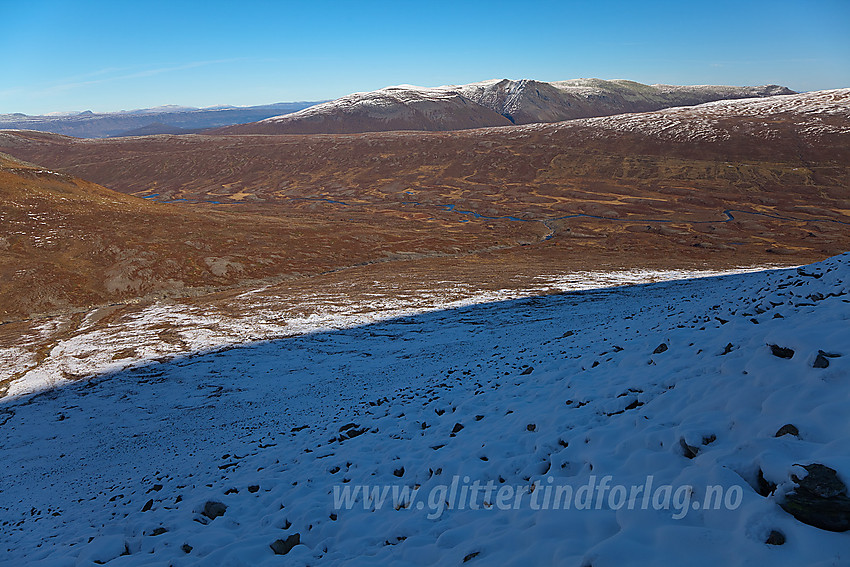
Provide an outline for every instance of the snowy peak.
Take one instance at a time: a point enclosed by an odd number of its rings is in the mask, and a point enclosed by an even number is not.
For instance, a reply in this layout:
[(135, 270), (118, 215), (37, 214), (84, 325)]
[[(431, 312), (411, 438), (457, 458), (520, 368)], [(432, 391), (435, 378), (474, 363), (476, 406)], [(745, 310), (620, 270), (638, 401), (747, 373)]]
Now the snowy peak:
[(547, 123), (632, 112), (647, 112), (675, 106), (689, 106), (718, 100), (759, 97), (794, 93), (787, 88), (774, 85), (759, 87), (645, 85), (633, 81), (619, 80), (582, 79), (554, 82), (503, 79), (485, 81), (463, 85), (451, 85), (431, 88), (408, 85), (391, 86), (374, 91), (356, 93), (291, 114), (273, 117), (257, 123), (220, 129), (220, 133), (265, 133), (269, 134), (344, 133), (401, 130), (443, 131), (515, 124)]

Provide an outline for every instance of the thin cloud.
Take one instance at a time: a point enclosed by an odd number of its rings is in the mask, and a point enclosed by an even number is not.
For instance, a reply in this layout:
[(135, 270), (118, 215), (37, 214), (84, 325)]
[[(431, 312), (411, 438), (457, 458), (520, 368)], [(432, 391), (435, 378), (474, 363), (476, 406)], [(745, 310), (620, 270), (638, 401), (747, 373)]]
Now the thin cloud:
[[(201, 67), (235, 62), (244, 60), (244, 58), (231, 58), (225, 59), (193, 62), (185, 64), (144, 70), (131, 73), (91, 80), (65, 82), (54, 85), (36, 93), (40, 95), (48, 95), (93, 85), (153, 76), (161, 74), (185, 70)], [(87, 76), (96, 76), (116, 71), (126, 71), (126, 69), (106, 69), (81, 76), (81, 78)]]

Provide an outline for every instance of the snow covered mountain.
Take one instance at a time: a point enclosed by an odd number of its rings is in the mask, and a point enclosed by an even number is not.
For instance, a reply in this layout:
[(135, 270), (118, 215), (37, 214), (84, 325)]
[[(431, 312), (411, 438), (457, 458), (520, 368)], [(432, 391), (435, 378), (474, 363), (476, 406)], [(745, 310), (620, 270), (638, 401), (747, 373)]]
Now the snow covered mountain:
[(759, 87), (645, 85), (631, 81), (619, 80), (580, 79), (547, 83), (542, 81), (526, 80), (514, 81), (505, 79), (487, 81), (465, 85), (428, 88), (405, 85), (389, 87), (367, 93), (356, 93), (288, 115), (269, 118), (255, 123), (220, 129), (220, 133), (279, 133), (349, 133), (375, 131), (408, 130), (440, 131), (543, 122), (555, 122), (572, 119), (635, 112), (651, 111), (674, 106), (686, 106), (724, 99), (750, 98), (794, 93), (787, 88), (774, 85)]
[(287, 564), (488, 565), (846, 565), (850, 519), (850, 412), (846, 411), (850, 392), (850, 254), (801, 268), (541, 296), (417, 314), (147, 364), (29, 396), (4, 400), (0, 408), (0, 529), (0, 563), (38, 565), (278, 565), (285, 554)]

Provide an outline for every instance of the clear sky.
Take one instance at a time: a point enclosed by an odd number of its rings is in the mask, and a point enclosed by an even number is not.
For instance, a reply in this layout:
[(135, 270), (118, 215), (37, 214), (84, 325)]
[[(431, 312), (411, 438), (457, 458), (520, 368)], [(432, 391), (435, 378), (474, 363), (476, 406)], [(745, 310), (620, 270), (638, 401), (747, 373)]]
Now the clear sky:
[(221, 104), (246, 105), (335, 98), (348, 93), (404, 83), (428, 86), (465, 83), (494, 78), (557, 80), (583, 77), (624, 78), (646, 83), (755, 85), (780, 83), (798, 91), (850, 87), (850, 0), (715, 0), (709, 1), (605, 0), (510, 2), (471, 0), (396, 2), (361, 1), (355, 2), (170, 1), (0, 0), (0, 112), (44, 113), (76, 110), (111, 111), (174, 104), (200, 107)]

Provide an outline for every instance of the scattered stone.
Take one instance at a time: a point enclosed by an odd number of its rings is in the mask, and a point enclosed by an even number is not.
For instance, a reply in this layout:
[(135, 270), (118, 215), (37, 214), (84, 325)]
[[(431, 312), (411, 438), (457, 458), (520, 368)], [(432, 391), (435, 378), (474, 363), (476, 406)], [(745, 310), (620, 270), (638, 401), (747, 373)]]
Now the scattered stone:
[(193, 549), (193, 547), (187, 544), (183, 544), (181, 547), (182, 551), (187, 554), (191, 552)]
[(532, 373), (534, 369), (534, 367), (532, 366), (530, 366), (520, 373), (520, 375), (528, 375)]
[(665, 343), (661, 343), (653, 352), (653, 354), (660, 354), (668, 350), (669, 346)]
[(808, 473), (807, 477), (800, 479), (792, 474), (792, 480), (799, 485), (785, 496), (784, 501), (780, 503), (783, 509), (800, 521), (809, 525), (829, 531), (842, 532), (850, 530), (850, 499), (847, 495), (847, 487), (838, 477), (836, 471), (822, 464), (815, 463), (808, 465), (801, 465)]
[(536, 431), (536, 424), (532, 423), (531, 423), (526, 426), (527, 431), (532, 432)]
[(788, 348), (779, 346), (775, 344), (770, 344), (771, 351), (774, 356), (785, 359), (790, 359), (794, 356), (795, 352), (793, 349)]
[(144, 505), (141, 511), (144, 512), (148, 511), (152, 508), (153, 504), (153, 499), (149, 499)]
[(781, 532), (775, 530), (771, 530), (765, 543), (771, 545), (782, 545), (785, 543), (786, 539), (785, 535)]
[(462, 424), (458, 423), (456, 423), (453, 428), (451, 434), (452, 432), (452, 435), (456, 434), (461, 431), (464, 427)]
[(401, 468), (394, 470), (393, 474), (397, 477), (401, 477), (403, 476), (405, 471), (404, 467), (401, 467)]
[(776, 432), (775, 437), (781, 437), (785, 435), (791, 435), (799, 438), (799, 431), (797, 427), (792, 424), (785, 424)]
[(756, 489), (759, 494), (764, 497), (768, 497), (770, 495), (775, 491), (777, 487), (776, 483), (769, 481), (765, 478), (761, 469), (759, 469), (757, 477), (757, 484)]
[(819, 352), (813, 364), (813, 368), (827, 368), (829, 365), (829, 359), (824, 355), (823, 351), (819, 351)]
[(730, 353), (733, 349), (733, 345), (731, 342), (724, 347), (724, 351), (720, 354), (722, 355), (726, 355)]
[(680, 438), (680, 442), (679, 442), (681, 449), (682, 447), (683, 455), (687, 458), (692, 459), (696, 457), (699, 451), (698, 447), (688, 445), (684, 438)]
[(476, 557), (481, 554), (479, 553), (481, 552), (473, 552), (468, 554), (463, 558), (463, 562), (465, 563)]
[(259, 491), (259, 485), (252, 485), (248, 487), (249, 494), (250, 493), (255, 493)]
[(157, 527), (152, 531), (150, 535), (153, 536), (158, 536), (168, 532), (167, 528), (162, 527)]
[(270, 547), (276, 555), (287, 555), (295, 546), (300, 544), (300, 533), (295, 533), (286, 538), (285, 540), (279, 539), (272, 543)]
[(713, 434), (711, 434), (707, 436), (703, 436), (702, 440), (702, 444), (705, 446), (710, 444), (717, 440), (716, 435), (712, 433)]
[(203, 515), (210, 519), (214, 519), (225, 514), (227, 507), (224, 503), (219, 502), (215, 501), (207, 501), (204, 506)]
[[(362, 427), (363, 428), (355, 429), (357, 428), (348, 429), (345, 434), (349, 440), (353, 438), (359, 436), (368, 431), (368, 428)], [(341, 435), (341, 439), (343, 438)]]

